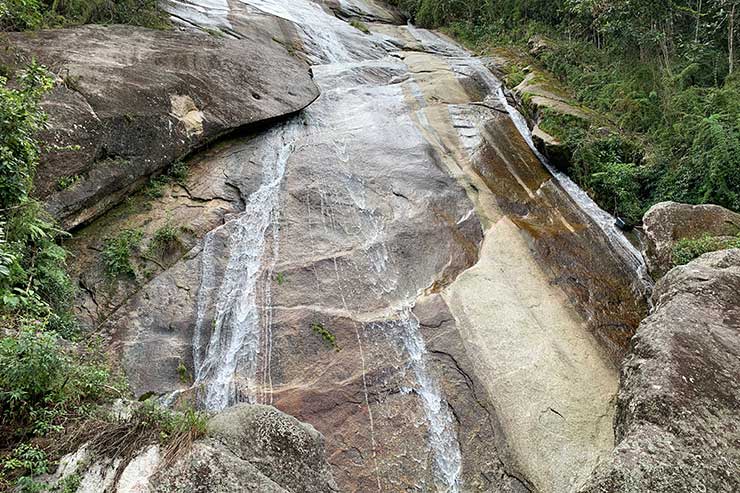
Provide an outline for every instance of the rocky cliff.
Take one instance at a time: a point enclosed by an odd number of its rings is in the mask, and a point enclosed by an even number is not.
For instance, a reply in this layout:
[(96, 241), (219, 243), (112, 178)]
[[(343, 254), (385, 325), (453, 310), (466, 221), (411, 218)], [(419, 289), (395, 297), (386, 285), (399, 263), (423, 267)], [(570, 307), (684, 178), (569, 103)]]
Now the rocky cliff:
[[(18, 52), (61, 61), (60, 83), (46, 103), (53, 119), (48, 138), (61, 145), (79, 144), (79, 150), (50, 152), (41, 168), (39, 191), (54, 212), (77, 231), (67, 245), (74, 253), (71, 268), (79, 286), (75, 312), (87, 332), (103, 335), (112, 363), (123, 369), (135, 398), (152, 395), (168, 406), (193, 405), (215, 414), (208, 435), (174, 463), (161, 464), (157, 447), (142, 449), (122, 483), (154, 491), (355, 491), (538, 492), (607, 491), (675, 483), (659, 464), (633, 473), (624, 456), (658, 461), (664, 443), (682, 441), (677, 457), (688, 469), (700, 454), (691, 396), (661, 408), (673, 394), (653, 400), (653, 386), (676, 385), (670, 362), (690, 357), (676, 348), (667, 318), (680, 304), (696, 318), (705, 293), (668, 296), (669, 284), (659, 285), (656, 313), (642, 325), (631, 353), (630, 341), (647, 310), (643, 257), (581, 189), (542, 162), (522, 115), (510, 106), (490, 66), (440, 34), (401, 24), (395, 12), (371, 0), (170, 1), (164, 3), (182, 30), (165, 33), (119, 27), (91, 27), (12, 37)], [(121, 273), (107, 268), (105, 251), (125, 233), (131, 270)], [(184, 155), (181, 177), (158, 183), (156, 193), (133, 192)], [(727, 347), (713, 354), (706, 334), (697, 339), (718, 369), (734, 344), (717, 320), (717, 339)], [(707, 415), (726, 413), (732, 401), (713, 394), (695, 404)], [(649, 412), (675, 408), (685, 420), (678, 431)], [(707, 478), (714, 482), (718, 455), (713, 455)], [(530, 79), (520, 89), (545, 92)], [(620, 385), (618, 365), (629, 354)], [(728, 424), (722, 414), (709, 428)], [(710, 276), (730, 275), (712, 266)]]
[(740, 370), (740, 250), (728, 250), (707, 254), (684, 266), (673, 269), (657, 283), (654, 295), (655, 310), (642, 323), (633, 340), (631, 352), (623, 363), (615, 424), (617, 446), (611, 458), (602, 465), (583, 492), (693, 492), (697, 491), (732, 492), (740, 490), (740, 434), (737, 412), (740, 406), (738, 377)]
[(319, 95), (307, 66), (289, 55), (287, 50), (266, 32), (247, 41), (218, 37), (201, 32), (158, 31), (128, 26), (87, 26), (71, 29), (42, 31), (38, 33), (9, 33), (10, 49), (0, 54), (2, 62), (21, 65), (32, 58), (49, 67), (58, 78), (58, 83), (42, 105), (49, 115), (48, 129), (42, 136), (45, 152), (37, 172), (36, 193), (47, 202), (49, 211), (68, 229), (91, 221), (143, 186), (149, 178), (163, 172), (173, 163), (229, 132), (293, 113), (305, 107)]

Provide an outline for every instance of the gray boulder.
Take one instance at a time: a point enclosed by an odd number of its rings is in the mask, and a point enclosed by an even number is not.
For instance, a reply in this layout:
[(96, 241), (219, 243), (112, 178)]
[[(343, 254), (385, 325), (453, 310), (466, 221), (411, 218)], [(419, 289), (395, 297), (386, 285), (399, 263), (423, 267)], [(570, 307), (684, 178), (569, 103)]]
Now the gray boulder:
[(652, 315), (643, 321), (633, 341), (633, 350), (623, 364), (615, 427), (618, 444), (610, 459), (600, 467), (581, 493), (610, 492), (740, 492), (740, 429), (738, 415), (740, 403), (740, 250), (736, 249), (707, 254), (688, 264), (674, 269), (658, 282), (654, 295), (656, 307)]
[[(36, 191), (66, 228), (72, 228), (94, 219), (176, 160), (231, 131), (298, 111), (312, 102), (318, 95), (307, 66), (294, 58), (268, 34), (245, 41), (226, 39), (196, 32), (159, 31), (127, 26), (85, 26), (80, 28), (8, 34), (9, 50), (0, 55), (0, 62), (21, 64), (33, 57), (58, 75), (58, 85), (47, 97), (43, 107), (49, 114), (49, 127), (42, 137), (46, 151), (38, 168)], [(74, 150), (58, 150), (67, 146), (79, 146)]]
[(209, 424), (209, 439), (196, 443), (191, 451), (170, 467), (163, 468), (152, 480), (152, 490), (156, 492), (181, 492), (226, 493), (230, 492), (325, 493), (338, 491), (329, 465), (326, 461), (323, 436), (310, 425), (304, 423), (269, 406), (257, 405), (240, 405), (228, 409), (214, 417)]
[(68, 477), (77, 474), (80, 478), (78, 493), (124, 493), (145, 492), (178, 493), (182, 492), (209, 493), (330, 493), (338, 491), (329, 465), (326, 460), (323, 436), (312, 427), (270, 406), (242, 404), (228, 409), (212, 418), (208, 425), (208, 437), (194, 442), (181, 457), (168, 458), (156, 444), (145, 447), (125, 465), (120, 457), (109, 459), (93, 456), (86, 446), (62, 459), (58, 471), (53, 475), (42, 479), (59, 488)]
[(740, 232), (740, 215), (717, 205), (691, 205), (672, 202), (663, 202), (653, 206), (645, 215), (643, 220), (646, 243), (645, 257), (653, 277), (658, 278), (668, 272), (672, 266), (672, 250), (677, 241), (686, 238), (696, 238), (707, 234), (718, 237), (727, 236), (733, 236)]

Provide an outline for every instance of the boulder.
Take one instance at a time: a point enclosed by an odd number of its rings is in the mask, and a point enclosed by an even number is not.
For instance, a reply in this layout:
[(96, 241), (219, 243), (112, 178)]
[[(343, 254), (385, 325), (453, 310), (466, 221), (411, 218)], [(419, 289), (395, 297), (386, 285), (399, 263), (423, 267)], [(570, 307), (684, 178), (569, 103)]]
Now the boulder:
[(540, 35), (536, 35), (529, 39), (528, 42), (529, 54), (536, 58), (541, 56), (546, 52), (550, 50), (550, 41)]
[(0, 61), (21, 64), (33, 57), (57, 74), (58, 84), (45, 100), (44, 109), (49, 113), (49, 129), (41, 136), (45, 151), (37, 172), (36, 194), (47, 202), (49, 211), (67, 228), (73, 228), (96, 218), (173, 162), (231, 131), (298, 111), (312, 102), (318, 95), (307, 66), (294, 58), (268, 34), (245, 41), (226, 39), (198, 32), (161, 31), (125, 26), (86, 26), (70, 29), (7, 34), (11, 50), (0, 56)]
[(697, 238), (706, 234), (719, 237), (726, 236), (733, 236), (740, 232), (740, 215), (717, 205), (693, 205), (670, 202), (663, 202), (653, 206), (645, 215), (643, 220), (646, 243), (645, 250), (645, 255), (650, 271), (654, 278), (659, 278), (672, 268), (672, 251), (676, 242), (685, 238)]
[(215, 493), (247, 492), (262, 493), (327, 493), (339, 491), (326, 458), (323, 436), (312, 427), (269, 406), (242, 404), (230, 408), (209, 420), (207, 437), (197, 441), (179, 457), (165, 458), (158, 444), (147, 445), (124, 465), (121, 457), (110, 459), (93, 456), (86, 446), (63, 458), (55, 474), (41, 479), (59, 489), (77, 479), (79, 485), (76, 491), (83, 493), (182, 492)]
[(581, 492), (586, 493), (609, 492), (733, 492), (740, 491), (740, 432), (737, 413), (740, 405), (740, 313), (740, 250), (735, 249), (707, 254), (686, 265), (673, 269), (657, 283), (654, 294), (655, 310), (641, 325), (633, 341), (633, 348), (622, 367), (615, 428), (618, 445), (609, 460), (601, 466)]
[(193, 492), (225, 493), (232, 492), (325, 493), (338, 491), (329, 465), (326, 461), (323, 436), (310, 425), (304, 423), (269, 406), (257, 405), (237, 405), (215, 416), (209, 423), (209, 439), (196, 443), (190, 452), (170, 467), (162, 469), (152, 480), (152, 492)]

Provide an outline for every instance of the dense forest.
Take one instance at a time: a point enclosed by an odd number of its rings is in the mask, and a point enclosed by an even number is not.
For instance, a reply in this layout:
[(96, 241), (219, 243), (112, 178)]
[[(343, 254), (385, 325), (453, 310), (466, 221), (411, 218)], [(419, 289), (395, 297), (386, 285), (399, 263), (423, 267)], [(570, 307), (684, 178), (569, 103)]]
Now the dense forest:
[[(740, 81), (737, 75), (738, 0), (464, 0), (394, 0), (415, 22), (423, 26), (443, 28), (470, 47), (485, 53), (488, 48), (505, 45), (522, 46), (535, 34), (547, 37), (549, 48), (536, 62), (557, 76), (584, 105), (603, 115), (604, 119), (585, 126), (565, 123), (561, 132), (574, 152), (569, 172), (604, 207), (636, 224), (649, 206), (664, 199), (690, 203), (716, 203), (735, 210), (740, 209)], [(605, 135), (604, 126), (616, 130)]]

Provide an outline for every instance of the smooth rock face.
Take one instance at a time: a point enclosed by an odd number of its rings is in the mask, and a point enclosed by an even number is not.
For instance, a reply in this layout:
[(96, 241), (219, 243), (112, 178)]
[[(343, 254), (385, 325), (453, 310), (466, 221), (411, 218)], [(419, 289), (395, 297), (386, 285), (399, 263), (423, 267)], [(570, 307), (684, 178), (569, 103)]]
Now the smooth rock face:
[(669, 271), (673, 265), (672, 258), (672, 250), (677, 241), (686, 238), (692, 239), (701, 237), (706, 234), (717, 237), (737, 235), (740, 231), (740, 214), (728, 210), (720, 206), (708, 204), (704, 205), (693, 205), (670, 202), (664, 202), (655, 205), (646, 213), (643, 220), (646, 243), (646, 249), (645, 256), (652, 275), (657, 279)]
[(672, 493), (705, 491), (730, 493), (740, 491), (740, 429), (738, 425), (740, 396), (740, 249), (707, 254), (688, 264), (672, 270), (656, 284), (654, 299), (656, 306), (652, 315), (643, 321), (633, 341), (633, 350), (623, 364), (615, 425), (618, 444), (612, 456), (581, 491), (585, 493), (607, 492), (634, 493), (650, 491)]
[[(156, 31), (128, 26), (86, 26), (70, 29), (8, 34), (12, 53), (4, 57), (35, 58), (60, 76), (61, 84), (47, 96), (44, 107), (49, 114), (49, 128), (42, 137), (46, 146), (79, 146), (79, 150), (49, 152), (43, 156), (37, 172), (37, 194), (47, 201), (49, 210), (69, 229), (88, 222), (113, 206), (153, 174), (161, 171), (177, 159), (232, 130), (298, 111), (315, 99), (318, 93), (306, 66), (289, 55), (286, 49), (266, 35), (245, 42), (218, 38), (197, 32)], [(58, 182), (65, 178), (75, 183), (63, 190)]]

